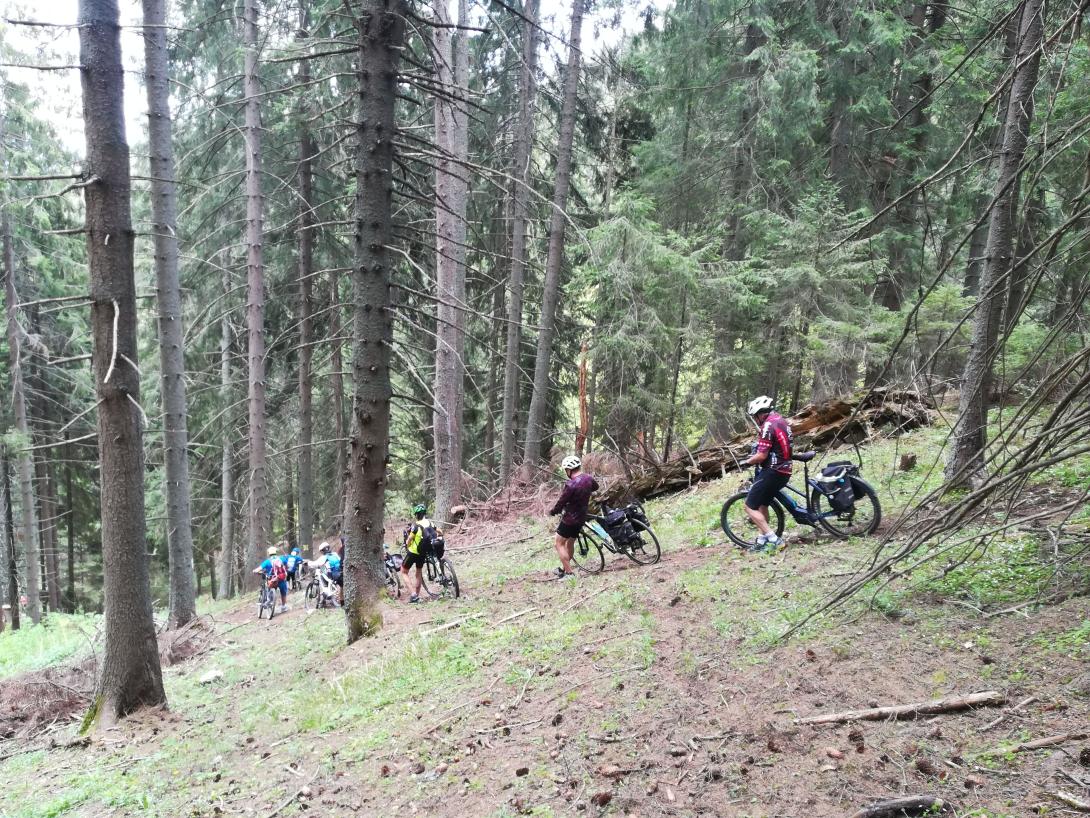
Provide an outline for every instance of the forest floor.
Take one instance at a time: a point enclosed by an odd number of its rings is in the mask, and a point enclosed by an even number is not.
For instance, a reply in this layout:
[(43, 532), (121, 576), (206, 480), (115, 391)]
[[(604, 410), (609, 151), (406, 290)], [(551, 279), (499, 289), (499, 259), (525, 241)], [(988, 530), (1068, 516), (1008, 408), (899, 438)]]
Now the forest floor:
[[(950, 573), (918, 571), (911, 587), (897, 586), (811, 623), (787, 642), (777, 638), (872, 553), (876, 540), (843, 542), (795, 533), (787, 550), (775, 556), (750, 555), (728, 545), (718, 527), (718, 507), (740, 482), (734, 476), (649, 504), (648, 513), (663, 542), (662, 561), (645, 569), (615, 557), (602, 575), (562, 581), (545, 579), (555, 562), (546, 521), (512, 519), (503, 537), (514, 544), (475, 547), (500, 536), (495, 526), (448, 540), (464, 594), (456, 602), (390, 603), (381, 635), (344, 648), (340, 612), (299, 610), (259, 623), (253, 604), (213, 605), (192, 643), (164, 673), (171, 709), (142, 713), (82, 744), (77, 740), (79, 706), (51, 725), (39, 722), (0, 742), (0, 816), (272, 816), (415, 815), (847, 816), (878, 799), (927, 793), (945, 798), (958, 816), (1076, 815), (1055, 793), (1090, 802), (1090, 740), (1083, 735), (1040, 750), (1018, 751), (1020, 741), (1090, 731), (1090, 617), (1085, 594), (1045, 605), (1057, 588), (1089, 590), (1087, 564), (1056, 562), (1051, 539), (1031, 530), (1014, 532), (974, 562)], [(920, 486), (938, 481), (925, 462), (942, 440), (938, 430), (927, 429), (867, 448), (864, 473), (879, 487), (887, 512), (895, 513)], [(794, 724), (800, 716), (998, 690), (1008, 705), (909, 720), (811, 726)], [(0, 720), (50, 663), (70, 668), (85, 659), (75, 639), (69, 656), (47, 655), (33, 666), (0, 660)], [(1049, 476), (1055, 492), (1087, 485), (1090, 460)], [(891, 466), (903, 450), (921, 454), (917, 472), (896, 473)], [(1086, 538), (1090, 514), (1083, 512), (1067, 529)]]

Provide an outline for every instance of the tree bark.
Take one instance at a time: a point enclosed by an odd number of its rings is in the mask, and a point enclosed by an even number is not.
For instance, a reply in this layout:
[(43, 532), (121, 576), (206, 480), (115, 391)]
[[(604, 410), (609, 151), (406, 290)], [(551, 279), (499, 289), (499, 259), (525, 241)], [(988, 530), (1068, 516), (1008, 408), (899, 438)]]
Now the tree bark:
[[(345, 530), (346, 522), (342, 516), (346, 505), (346, 491), (348, 479), (347, 450), (345, 443), (347, 428), (344, 406), (345, 398), (343, 371), (341, 308), (339, 292), (339, 275), (333, 272), (330, 287), (330, 334), (332, 338), (331, 363), (332, 374), (331, 381), (335, 445), (335, 473), (334, 478), (335, 492), (332, 498), (333, 504), (330, 514), (338, 531)], [(305, 545), (309, 549), (311, 542)]]
[(67, 612), (76, 612), (77, 604), (75, 580), (75, 510), (73, 472), (71, 463), (73, 455), (71, 446), (67, 443), (68, 433), (66, 432), (64, 475), (66, 509), (65, 513), (67, 538), (67, 577), (66, 608)]
[(285, 533), (284, 537), (289, 549), (297, 544), (297, 527), (294, 498), (294, 482), (293, 477), (294, 465), (288, 455), (285, 471), (287, 484), (285, 494)]
[(556, 319), (560, 296), (560, 281), (564, 255), (565, 235), (568, 220), (567, 207), (570, 185), (578, 87), (581, 70), (581, 31), (586, 0), (573, 0), (568, 61), (563, 83), (555, 180), (549, 231), (549, 238), (531, 398), (526, 431), (523, 459), (527, 472), (541, 463), (547, 438), (545, 423)]
[(169, 104), (169, 67), (167, 45), (167, 13), (165, 0), (143, 0), (145, 57), (146, 64), (145, 81), (148, 105), (151, 200), (154, 238), (163, 421), (167, 530), (166, 535), (169, 565), (169, 604), (168, 627), (182, 627), (196, 616), (188, 446), (183, 313), (178, 270), (177, 209), (171, 114)]
[(7, 553), (6, 574), (0, 576), (0, 583), (7, 583), (7, 598), (10, 605), (11, 630), (18, 630), (21, 625), (17, 556), (12, 501), (8, 449), (6, 445), (0, 444), (0, 512), (3, 516), (4, 535), (0, 547)]
[(36, 461), (36, 466), (40, 520), (40, 542), (45, 570), (45, 582), (49, 611), (54, 612), (61, 610), (60, 575), (57, 548), (56, 525), (56, 506), (53, 486), (51, 480), (51, 466), (47, 449)]
[(133, 257), (134, 235), (131, 222), (129, 152), (125, 137), (120, 33), (117, 0), (80, 0), (79, 34), (83, 114), (87, 145), (86, 171), (94, 182), (85, 187), (87, 244), (90, 273), (91, 323), (93, 339), (92, 361), (96, 386), (100, 472), (102, 552), (107, 570), (104, 574), (104, 645), (100, 658), (93, 705), (84, 726), (107, 725), (142, 706), (165, 703), (152, 608), (145, 532), (144, 475), (137, 340), (137, 321)]
[(222, 274), (222, 287), (225, 301), (220, 321), (220, 381), (219, 394), (221, 409), (220, 427), (221, 447), (221, 515), (220, 550), (221, 566), (217, 599), (230, 598), (237, 590), (234, 582), (238, 567), (238, 562), (234, 546), (235, 508), (233, 499), (234, 487), (234, 460), (232, 442), (233, 429), (231, 408), (232, 404), (231, 345), (232, 333), (228, 307), (226, 300), (231, 289), (231, 277), (229, 269), (225, 264)]
[[(4, 210), (0, 216), (0, 234), (2, 238), (5, 272), (5, 289), (7, 313), (7, 336), (10, 360), (12, 388), (12, 404), (16, 430), (28, 446), (32, 438), (28, 421), (21, 351), (22, 330), (18, 322), (18, 303), (15, 285), (15, 259), (10, 220)], [(33, 483), (34, 469), (31, 453), (23, 446), (17, 454), (17, 471), (20, 496), (20, 529), (23, 543), (25, 570), (26, 611), (33, 624), (40, 622), (40, 576), (38, 546), (39, 529)]]
[(7, 448), (0, 444), (0, 632), (4, 631), (6, 620), (4, 606), (8, 606), (14, 616), (17, 609), (17, 586), (9, 585), (9, 577), (13, 577), (12, 568), (14, 555), (10, 547), (11, 537), (8, 509), (10, 501), (7, 468)]
[[(312, 453), (313, 426), (312, 419), (312, 279), (314, 268), (314, 206), (312, 160), (317, 152), (308, 123), (309, 107), (304, 101), (299, 122), (299, 177), (300, 224), (297, 236), (298, 246), (299, 308), (300, 341), (298, 385), (299, 395), (299, 440), (298, 473), (299, 504), (298, 513), (298, 542), (308, 549), (313, 539), (314, 515)], [(302, 59), (299, 68), (299, 83), (304, 89), (304, 96), (310, 92), (310, 60)], [(306, 3), (300, 5), (300, 39), (309, 36), (309, 23)]]
[[(245, 125), (244, 129), (246, 176), (247, 315), (248, 347), (248, 413), (249, 473), (248, 552), (255, 565), (262, 561), (269, 541), (270, 523), (266, 466), (266, 405), (264, 311), (263, 217), (260, 92), (258, 73), (258, 0), (245, 0), (243, 13), (245, 58), (244, 65)], [(245, 572), (249, 584), (256, 587), (258, 575)]]
[(382, 624), (380, 597), (384, 582), (382, 574), (383, 517), (388, 464), (391, 388), (389, 358), (393, 332), (390, 298), (392, 227), (392, 166), (396, 128), (395, 113), (401, 48), (404, 42), (406, 9), (402, 0), (363, 0), (359, 21), (358, 84), (359, 119), (356, 128), (356, 207), (355, 267), (352, 275), (354, 299), (353, 322), (353, 371), (354, 385), (350, 495), (351, 505), (350, 536), (344, 562), (344, 600), (348, 643), (378, 632)]
[(514, 142), (510, 263), (507, 306), (507, 331), (503, 397), (500, 472), (500, 485), (507, 485), (512, 475), (517, 437), (517, 419), (519, 407), (521, 338), (523, 298), (526, 261), (526, 243), (530, 182), (530, 164), (533, 134), (533, 113), (536, 88), (535, 74), (538, 48), (538, 0), (526, 0), (524, 7), (523, 50), (519, 97), (519, 113)]
[[(448, 0), (434, 0), (433, 6), (438, 25), (433, 30), (438, 85), (447, 97), (436, 97), (434, 108), (435, 139), (440, 155), (436, 170), (435, 189), (437, 314), (433, 417), (436, 487), (434, 518), (446, 522), (451, 507), (460, 503), (462, 483), (461, 476), (464, 391), (466, 218), (468, 199), (467, 171), (464, 164), (468, 156), (468, 119), (462, 97), (468, 82), (468, 41), (464, 32), (452, 34)], [(467, 25), (466, 0), (459, 0), (458, 25)]]
[(1014, 71), (1004, 125), (998, 176), (990, 214), (988, 235), (980, 284), (980, 296), (972, 325), (970, 347), (962, 377), (958, 416), (946, 465), (946, 480), (954, 485), (975, 484), (985, 477), (984, 451), (987, 439), (987, 412), (1000, 322), (1010, 283), (1013, 238), (1012, 204), (1018, 200), (1019, 170), (1026, 149), (1033, 112), (1033, 92), (1037, 82), (1043, 36), (1042, 0), (1024, 0)]

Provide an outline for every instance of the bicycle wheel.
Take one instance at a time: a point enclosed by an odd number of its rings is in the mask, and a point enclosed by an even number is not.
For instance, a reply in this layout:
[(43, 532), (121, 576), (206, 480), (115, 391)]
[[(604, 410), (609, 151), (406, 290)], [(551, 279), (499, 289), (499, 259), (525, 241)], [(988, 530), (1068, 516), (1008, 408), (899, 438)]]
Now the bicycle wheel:
[(258, 607), (258, 617), (260, 621), (264, 616), (266, 605), (265, 599), (266, 601), (265, 589), (263, 588), (259, 590)]
[(604, 569), (605, 561), (601, 536), (588, 527), (584, 525), (575, 543), (572, 563), (581, 570), (589, 574), (598, 574)]
[(832, 508), (827, 497), (817, 489), (813, 489), (810, 496), (810, 511), (818, 516), (818, 523), (834, 536), (843, 539), (856, 536), (868, 536), (876, 531), (881, 521), (881, 507), (876, 493), (872, 487), (860, 478), (852, 477), (851, 481), (856, 500), (851, 511), (832, 515)]
[(396, 599), (400, 598), (401, 592), (401, 588), (397, 573), (387, 568), (385, 578), (387, 591), (391, 598)]
[(312, 580), (307, 585), (304, 592), (304, 606), (307, 611), (316, 610), (318, 606), (318, 584), (316, 580)]
[[(741, 491), (731, 496), (724, 504), (721, 511), (720, 520), (723, 531), (732, 542), (743, 548), (752, 548), (756, 543), (756, 539), (760, 532), (746, 512), (745, 505), (746, 491)], [(778, 537), (782, 535), (784, 528), (784, 511), (778, 502), (773, 501), (769, 506), (769, 519), (770, 525)]]
[(444, 587), (457, 599), (460, 595), (460, 586), (453, 565), (449, 559), (444, 558), (441, 561), (442, 578), (439, 580), (444, 583)]
[(636, 563), (642, 565), (649, 565), (657, 563), (661, 556), (661, 547), (656, 535), (650, 527), (637, 520), (633, 520), (632, 525), (639, 538), (631, 542), (625, 550), (625, 554)]

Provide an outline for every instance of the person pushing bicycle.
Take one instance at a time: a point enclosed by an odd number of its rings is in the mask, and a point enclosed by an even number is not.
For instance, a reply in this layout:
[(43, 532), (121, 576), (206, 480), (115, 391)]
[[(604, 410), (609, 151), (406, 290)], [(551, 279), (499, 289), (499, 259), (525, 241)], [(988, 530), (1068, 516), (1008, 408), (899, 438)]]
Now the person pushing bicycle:
[(566, 456), (561, 464), (568, 478), (560, 496), (550, 512), (550, 516), (562, 515), (556, 530), (555, 546), (561, 565), (554, 573), (558, 579), (575, 576), (571, 566), (576, 540), (588, 515), (589, 500), (593, 493), (598, 490), (599, 485), (592, 475), (582, 472), (581, 460), (573, 455)]
[[(427, 516), (427, 506), (421, 502), (413, 506), (412, 511), (415, 521), (411, 523), (405, 535), (406, 556), (401, 565), (400, 572), (406, 585), (411, 591), (409, 603), (420, 603), (419, 595), (423, 582), (422, 571), (428, 552), (435, 540), (441, 536), (441, 532)], [(410, 582), (410, 571), (414, 567), (415, 574)]]
[(267, 558), (252, 572), (256, 574), (262, 574), (269, 587), (278, 589), (281, 599), (280, 614), (288, 610), (287, 600), (288, 590), (288, 574), (286, 566), (283, 560), (279, 555), (279, 548), (272, 546), (267, 549)]
[(768, 507), (772, 500), (790, 481), (792, 470), (792, 432), (786, 420), (774, 410), (774, 400), (767, 396), (759, 396), (749, 403), (747, 412), (758, 425), (759, 434), (754, 453), (741, 465), (761, 467), (750, 487), (745, 500), (745, 512), (760, 532), (754, 544), (754, 550), (777, 549), (783, 543), (769, 525)]
[(343, 574), (341, 557), (334, 551), (328, 542), (323, 541), (319, 548), (321, 556), (316, 560), (308, 561), (308, 565), (315, 570), (323, 570), (328, 578), (337, 587), (338, 604), (343, 604)]

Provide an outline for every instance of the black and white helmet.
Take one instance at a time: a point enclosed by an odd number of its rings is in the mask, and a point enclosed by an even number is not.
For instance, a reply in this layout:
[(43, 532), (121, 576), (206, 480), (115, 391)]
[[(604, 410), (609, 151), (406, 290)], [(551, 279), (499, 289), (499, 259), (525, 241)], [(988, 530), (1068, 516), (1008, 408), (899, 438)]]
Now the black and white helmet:
[(774, 402), (772, 398), (764, 395), (751, 400), (748, 406), (747, 412), (750, 416), (754, 416), (761, 412), (769, 410), (773, 407)]
[(581, 460), (576, 456), (570, 455), (565, 457), (561, 464), (563, 469), (567, 471), (581, 468)]

